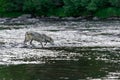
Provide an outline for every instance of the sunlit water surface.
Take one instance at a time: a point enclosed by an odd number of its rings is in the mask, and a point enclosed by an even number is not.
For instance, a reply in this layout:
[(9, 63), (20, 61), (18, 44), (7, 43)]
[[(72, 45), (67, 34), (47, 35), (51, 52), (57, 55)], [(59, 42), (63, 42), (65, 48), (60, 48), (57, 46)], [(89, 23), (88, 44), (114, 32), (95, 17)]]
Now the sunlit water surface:
[[(76, 21), (78, 22), (70, 21), (64, 21), (58, 22), (60, 21), (52, 22), (54, 21), (48, 22), (41, 21), (41, 22), (34, 25), (0, 25), (0, 57), (0, 80), (120, 80), (120, 22), (118, 21), (95, 21), (97, 22), (91, 21), (82, 22)], [(50, 36), (54, 39), (55, 43), (53, 46), (49, 44), (46, 45), (44, 49), (40, 46), (38, 42), (33, 42), (35, 46), (34, 47), (30, 45), (26, 47), (23, 46), (24, 36), (26, 31), (35, 31), (40, 33), (44, 33), (49, 36)], [(15, 27), (21, 27), (17, 29)], [(10, 27), (11, 28), (6, 28), (6, 27)], [(1, 27), (5, 27), (4, 29)]]

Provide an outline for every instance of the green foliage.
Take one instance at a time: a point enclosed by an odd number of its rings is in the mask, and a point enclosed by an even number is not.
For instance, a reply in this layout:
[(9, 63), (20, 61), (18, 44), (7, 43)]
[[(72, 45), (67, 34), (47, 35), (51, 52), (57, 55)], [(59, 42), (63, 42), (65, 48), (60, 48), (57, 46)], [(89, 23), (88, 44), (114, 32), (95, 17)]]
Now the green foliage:
[(109, 3), (105, 0), (89, 0), (87, 4), (89, 4), (84, 7), (86, 7), (86, 11), (90, 12), (89, 13), (89, 15), (95, 16), (95, 14), (98, 10), (102, 10), (102, 9), (107, 7), (105, 6)]
[(84, 10), (84, 7), (81, 6), (81, 0), (63, 0), (64, 2), (64, 7), (63, 5), (64, 10), (64, 14), (67, 16), (72, 16), (76, 17), (81, 15), (81, 11)]
[(5, 0), (0, 0), (0, 12), (4, 12), (5, 10), (5, 8), (6, 4), (5, 6), (6, 2)]
[(87, 4), (91, 1), (89, 0), (81, 0), (81, 4), (80, 2), (81, 6), (85, 7), (89, 5)]
[(34, 15), (36, 15), (36, 14), (40, 16), (46, 16), (47, 14), (48, 13), (53, 10), (54, 6), (53, 2), (51, 1), (53, 0), (27, 0), (24, 2), (23, 11), (28, 12)]
[(73, 4), (72, 0), (64, 0), (65, 5), (64, 6), (64, 12), (66, 16), (72, 16), (70, 15), (74, 14), (75, 9), (75, 5)]
[(106, 8), (98, 11), (98, 13), (97, 11), (95, 15), (99, 17), (104, 18), (115, 16), (120, 16), (120, 8), (114, 8), (110, 7), (112, 8)]
[(110, 4), (114, 7), (116, 7), (120, 8), (120, 0), (109, 0)]
[(37, 8), (39, 4), (38, 1), (40, 0), (26, 0), (24, 3), (23, 7), (23, 11), (32, 13), (36, 11), (36, 6)]
[(67, 16), (64, 14), (64, 9), (62, 8), (56, 8), (56, 10), (55, 8), (53, 12), (52, 10), (46, 15), (50, 16), (54, 16), (63, 17)]
[[(115, 16), (120, 16), (120, 0), (0, 0), (0, 15), (1, 17), (5, 16), (9, 16), (13, 17), (13, 16), (17, 17), (15, 16), (22, 14), (20, 13), (25, 14), (23, 13), (32, 14), (34, 16), (57, 16), (62, 17), (71, 16), (75, 17), (82, 16), (92, 15), (93, 16), (103, 17), (104, 19), (104, 17)], [(17, 14), (12, 14), (15, 13)]]
[(0, 12), (0, 17), (17, 17), (23, 14), (24, 13), (18, 12), (7, 12), (9, 13), (4, 12)]
[(24, 0), (3, 0), (5, 1), (1, 0), (0, 3), (1, 4), (3, 4), (1, 5), (5, 7), (0, 7), (4, 9), (4, 11), (9, 12), (11, 12), (16, 11), (14, 12), (18, 11), (22, 11), (22, 8)]

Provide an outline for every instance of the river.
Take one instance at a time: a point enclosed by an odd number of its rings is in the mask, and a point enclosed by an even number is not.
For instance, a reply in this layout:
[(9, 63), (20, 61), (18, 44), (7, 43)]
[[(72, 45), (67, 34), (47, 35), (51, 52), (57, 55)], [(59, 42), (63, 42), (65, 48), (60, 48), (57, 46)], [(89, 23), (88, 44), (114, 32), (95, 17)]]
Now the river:
[[(40, 21), (39, 23), (28, 25), (0, 25), (0, 80), (120, 80), (120, 21)], [(44, 47), (46, 48), (41, 48), (41, 46), (38, 42), (34, 41), (33, 40), (34, 46), (29, 45), (25, 48), (23, 45), (24, 38), (27, 31), (35, 31), (39, 33), (43, 33), (53, 38), (55, 45), (48, 44)]]

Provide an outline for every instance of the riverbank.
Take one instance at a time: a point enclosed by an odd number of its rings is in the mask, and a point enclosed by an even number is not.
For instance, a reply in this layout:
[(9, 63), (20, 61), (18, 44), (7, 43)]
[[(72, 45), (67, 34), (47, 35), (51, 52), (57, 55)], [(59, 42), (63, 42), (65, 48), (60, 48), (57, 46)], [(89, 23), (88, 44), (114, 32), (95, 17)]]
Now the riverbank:
[(25, 14), (18, 17), (14, 18), (0, 18), (0, 25), (21, 25), (32, 24), (39, 23), (41, 21), (52, 21), (50, 22), (55, 21), (84, 21), (82, 22), (89, 21), (119, 21), (120, 19), (120, 17), (116, 17), (102, 18), (95, 17), (91, 16), (88, 16), (84, 17), (86, 16), (76, 17), (62, 17), (64, 18), (60, 17), (53, 17), (55, 16), (49, 17), (35, 17), (37, 18), (31, 17), (33, 16), (29, 14)]

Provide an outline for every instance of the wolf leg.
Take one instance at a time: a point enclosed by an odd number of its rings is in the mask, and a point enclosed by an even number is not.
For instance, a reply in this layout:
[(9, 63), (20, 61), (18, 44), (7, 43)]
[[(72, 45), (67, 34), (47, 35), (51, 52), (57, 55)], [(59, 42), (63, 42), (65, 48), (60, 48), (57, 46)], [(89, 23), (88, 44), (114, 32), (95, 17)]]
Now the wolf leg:
[(27, 40), (26, 37), (23, 43), (26, 45), (26, 43), (30, 40)]
[(40, 43), (43, 49), (43, 47), (44, 47), (41, 41)]
[(34, 40), (30, 40), (30, 45), (33, 45), (32, 42)]
[(44, 46), (48, 43), (46, 42), (45, 42)]

